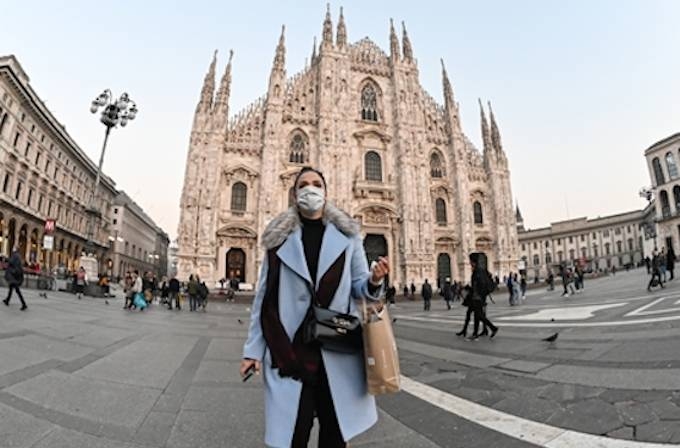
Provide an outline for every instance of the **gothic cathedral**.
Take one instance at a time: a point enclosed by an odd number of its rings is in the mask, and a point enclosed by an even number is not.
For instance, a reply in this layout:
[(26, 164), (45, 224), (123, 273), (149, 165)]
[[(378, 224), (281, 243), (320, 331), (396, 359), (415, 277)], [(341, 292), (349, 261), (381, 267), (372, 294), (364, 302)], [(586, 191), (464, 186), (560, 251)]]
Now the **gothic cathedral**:
[(330, 11), (326, 13), (320, 45), (314, 44), (310, 65), (291, 77), (286, 75), (284, 27), (278, 42), (266, 94), (229, 120), (232, 56), (215, 94), (216, 57), (212, 59), (195, 113), (186, 166), (178, 234), (180, 280), (196, 273), (211, 286), (223, 278), (236, 278), (245, 283), (256, 284), (263, 251), (258, 239), (268, 222), (291, 205), (292, 180), (304, 164), (322, 169), (328, 182), (328, 198), (360, 221), (368, 260), (387, 255), (392, 267), (391, 281), (400, 287), (413, 281), (418, 285), (427, 277), (433, 283), (448, 278), (469, 281), (468, 253), (478, 251), (487, 253), (490, 272), (502, 276), (518, 266), (518, 240), (508, 163), (490, 104), (488, 121), (480, 101), (483, 153), (474, 147), (461, 128), (459, 107), (442, 61), (444, 106), (439, 104), (420, 86), (418, 66), (405, 27), (400, 41), (391, 23), (389, 55), (368, 38), (349, 44), (342, 9), (334, 38)]

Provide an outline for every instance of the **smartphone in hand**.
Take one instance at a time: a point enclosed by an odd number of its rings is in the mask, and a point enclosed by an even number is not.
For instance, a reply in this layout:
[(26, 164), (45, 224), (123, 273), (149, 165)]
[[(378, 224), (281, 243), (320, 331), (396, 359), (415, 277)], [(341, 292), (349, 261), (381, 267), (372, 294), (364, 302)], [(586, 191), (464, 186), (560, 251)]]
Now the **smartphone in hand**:
[(252, 377), (255, 371), (255, 364), (252, 364), (245, 372), (242, 381), (245, 382)]

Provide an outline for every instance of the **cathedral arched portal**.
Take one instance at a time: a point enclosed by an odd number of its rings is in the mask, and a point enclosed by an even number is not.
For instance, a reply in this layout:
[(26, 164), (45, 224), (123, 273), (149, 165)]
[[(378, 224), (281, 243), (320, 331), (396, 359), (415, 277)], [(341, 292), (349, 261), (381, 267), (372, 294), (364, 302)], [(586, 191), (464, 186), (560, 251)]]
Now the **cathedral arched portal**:
[(215, 282), (221, 278), (229, 279), (236, 278), (241, 282), (253, 284), (256, 280), (256, 265), (257, 253), (256, 234), (251, 228), (241, 226), (237, 227), (228, 225), (217, 232), (218, 249), (217, 254), (217, 267), (215, 277)]
[(245, 272), (246, 270), (246, 255), (243, 249), (239, 248), (231, 248), (226, 254), (226, 265), (227, 267), (225, 275), (225, 279), (236, 279), (240, 282), (246, 282)]
[(386, 257), (390, 263), (391, 269), (390, 282), (401, 282), (405, 275), (403, 275), (399, 255), (395, 249), (400, 233), (400, 226), (397, 212), (391, 206), (382, 204), (373, 204), (363, 208), (353, 216), (361, 223), (362, 233), (364, 236), (364, 247), (369, 264), (382, 256)]
[(451, 259), (448, 253), (439, 253), (437, 259), (437, 284), (440, 288), (442, 284), (452, 277), (451, 264)]

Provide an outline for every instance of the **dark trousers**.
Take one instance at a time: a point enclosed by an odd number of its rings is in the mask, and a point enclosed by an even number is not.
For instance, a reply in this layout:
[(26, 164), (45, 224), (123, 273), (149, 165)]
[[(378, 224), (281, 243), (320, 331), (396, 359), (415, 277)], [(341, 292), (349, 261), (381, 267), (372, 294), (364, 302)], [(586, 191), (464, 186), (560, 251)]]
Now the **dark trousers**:
[(325, 370), (322, 366), (318, 376), (318, 381), (314, 384), (304, 383), (302, 390), (291, 448), (307, 448), (315, 415), (319, 422), (319, 431), (318, 448), (345, 448), (346, 444), (339, 427)]
[(22, 304), (22, 308), (26, 306), (24, 299), (19, 286), (17, 285), (9, 285), (9, 289), (7, 297), (5, 300), (6, 303), (10, 303), (9, 302), (12, 296), (12, 292), (15, 290)]
[[(467, 334), (467, 329), (472, 316), (474, 312), (474, 308), (470, 305), (467, 309), (464, 324), (462, 331), (462, 334), (465, 335)], [(484, 322), (482, 331), (483, 333), (487, 332), (486, 325)], [(483, 311), (485, 314), (485, 311), (483, 307)]]
[(479, 323), (482, 322), (486, 328), (491, 329), (492, 332), (496, 330), (497, 327), (492, 323), (488, 319), (484, 311), (484, 304), (479, 300), (473, 300), (474, 316), (474, 330), (473, 335), (478, 335)]
[(424, 299), (424, 309), (425, 311), (429, 311), (431, 306), (431, 300), (429, 299)]
[(168, 296), (168, 305), (169, 309), (173, 309), (173, 301), (175, 302), (175, 306), (177, 309), (181, 309), (179, 296), (178, 292), (173, 291), (169, 291)]
[(674, 278), (674, 268), (668, 268), (668, 272), (670, 272), (670, 280), (673, 280)]
[(662, 278), (661, 280), (661, 275), (659, 270), (654, 270), (652, 274), (652, 276), (649, 283), (648, 284), (648, 291), (653, 285), (653, 284), (655, 277), (658, 281), (659, 287), (660, 285), (663, 289), (664, 288)]

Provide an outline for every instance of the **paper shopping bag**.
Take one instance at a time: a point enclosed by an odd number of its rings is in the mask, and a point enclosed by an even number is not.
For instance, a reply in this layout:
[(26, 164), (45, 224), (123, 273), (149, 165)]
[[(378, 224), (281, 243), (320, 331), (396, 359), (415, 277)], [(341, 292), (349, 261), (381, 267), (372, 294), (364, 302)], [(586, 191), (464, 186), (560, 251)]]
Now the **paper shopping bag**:
[(363, 337), (365, 362), (368, 392), (373, 395), (377, 395), (396, 392), (400, 391), (400, 373), (399, 360), (396, 343), (393, 332), (391, 320), (386, 306), (379, 311), (374, 309), (364, 313)]

